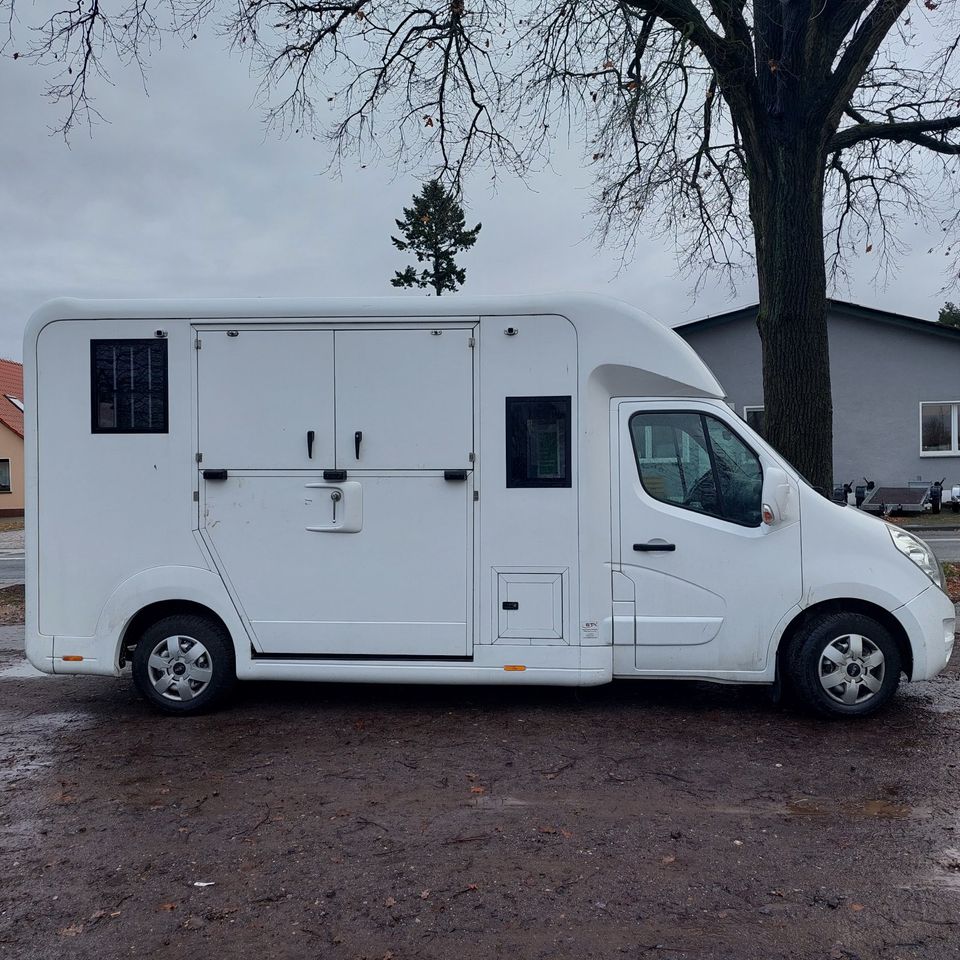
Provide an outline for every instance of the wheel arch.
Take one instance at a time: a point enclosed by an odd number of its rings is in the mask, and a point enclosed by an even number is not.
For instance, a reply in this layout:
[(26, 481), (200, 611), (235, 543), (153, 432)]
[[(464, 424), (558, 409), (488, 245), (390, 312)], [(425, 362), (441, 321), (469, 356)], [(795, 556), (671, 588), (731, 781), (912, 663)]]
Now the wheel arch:
[(821, 601), (806, 608), (794, 617), (783, 632), (777, 650), (777, 675), (782, 678), (784, 671), (784, 661), (792, 643), (809, 623), (823, 615), (842, 613), (856, 613), (871, 617), (883, 625), (890, 633), (897, 645), (902, 661), (902, 668), (908, 679), (912, 678), (914, 667), (913, 649), (905, 628), (893, 613), (872, 602), (856, 598), (833, 598)]
[(146, 630), (152, 625), (167, 616), (180, 615), (192, 615), (208, 618), (223, 628), (228, 637), (232, 637), (231, 631), (223, 619), (216, 611), (205, 605), (196, 601), (181, 599), (170, 599), (153, 602), (143, 607), (130, 618), (119, 639), (117, 658), (120, 667), (131, 658), (133, 650)]
[(97, 626), (98, 643), (103, 651), (112, 650), (114, 672), (118, 672), (121, 659), (128, 648), (130, 639), (143, 631), (150, 622), (174, 612), (200, 614), (211, 618), (223, 626), (233, 643), (237, 662), (249, 654), (250, 637), (219, 576), (200, 567), (164, 566), (141, 571), (119, 585), (103, 607)]

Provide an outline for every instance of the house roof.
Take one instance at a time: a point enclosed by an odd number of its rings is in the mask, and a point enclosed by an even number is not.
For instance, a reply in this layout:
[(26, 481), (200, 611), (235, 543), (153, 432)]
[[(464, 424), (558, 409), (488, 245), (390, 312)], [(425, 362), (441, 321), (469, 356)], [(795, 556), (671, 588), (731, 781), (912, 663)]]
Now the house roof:
[(23, 365), (15, 361), (0, 358), (0, 421), (20, 437), (24, 437), (24, 413), (15, 403), (11, 402), (11, 397), (23, 403)]
[[(865, 306), (852, 302), (828, 298), (827, 307), (829, 314), (847, 319), (857, 319), (900, 327), (922, 333), (960, 341), (960, 328), (948, 326), (932, 321)], [(731, 311), (700, 319), (677, 324), (674, 328), (681, 335), (744, 319), (755, 320), (759, 307), (757, 303)]]

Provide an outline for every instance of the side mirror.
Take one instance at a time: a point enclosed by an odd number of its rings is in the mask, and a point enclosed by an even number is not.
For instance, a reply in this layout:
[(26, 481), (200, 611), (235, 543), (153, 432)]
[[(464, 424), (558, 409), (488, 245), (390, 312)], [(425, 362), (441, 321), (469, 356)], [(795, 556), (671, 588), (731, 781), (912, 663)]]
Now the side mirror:
[(789, 504), (791, 485), (785, 470), (775, 466), (769, 466), (764, 468), (762, 491), (762, 519), (765, 524), (772, 525), (784, 519)]

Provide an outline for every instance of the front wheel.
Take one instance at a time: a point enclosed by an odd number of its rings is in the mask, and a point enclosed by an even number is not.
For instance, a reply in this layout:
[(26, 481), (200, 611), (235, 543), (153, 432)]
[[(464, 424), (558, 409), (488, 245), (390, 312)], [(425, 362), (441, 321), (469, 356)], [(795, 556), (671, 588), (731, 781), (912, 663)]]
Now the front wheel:
[(899, 684), (902, 664), (897, 644), (886, 627), (867, 615), (856, 613), (835, 613), (821, 616), (809, 624), (793, 641), (786, 660), (787, 680), (806, 707), (824, 716), (864, 716), (874, 713), (888, 703), (895, 693)]
[(208, 709), (226, 696), (236, 679), (234, 648), (227, 631), (214, 620), (198, 615), (173, 615), (161, 619), (146, 629), (135, 649), (132, 662), (132, 673), (135, 686), (146, 699), (165, 712), (177, 714), (192, 714)]

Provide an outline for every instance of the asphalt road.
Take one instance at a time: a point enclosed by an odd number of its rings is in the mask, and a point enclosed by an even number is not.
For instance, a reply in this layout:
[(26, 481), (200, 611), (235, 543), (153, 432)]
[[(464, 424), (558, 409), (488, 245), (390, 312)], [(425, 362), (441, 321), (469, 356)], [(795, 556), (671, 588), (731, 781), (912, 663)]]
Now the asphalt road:
[(0, 954), (19, 960), (226, 957), (236, 960), (437, 960), (509, 957), (544, 960), (955, 960), (960, 919), (960, 701), (955, 664), (936, 681), (908, 685), (884, 714), (862, 722), (823, 722), (772, 705), (762, 690), (691, 683), (624, 682), (594, 689), (395, 687), (242, 683), (226, 710), (190, 719), (163, 717), (134, 695), (124, 679), (38, 677), (22, 659), (22, 628), (0, 628)]
[(6, 557), (0, 557), (0, 582), (23, 582), (25, 574), (24, 569), (25, 562), (23, 556), (15, 557)]
[(960, 562), (960, 531), (945, 531), (941, 533), (933, 532), (928, 533), (918, 531), (917, 534), (931, 546), (940, 562)]

